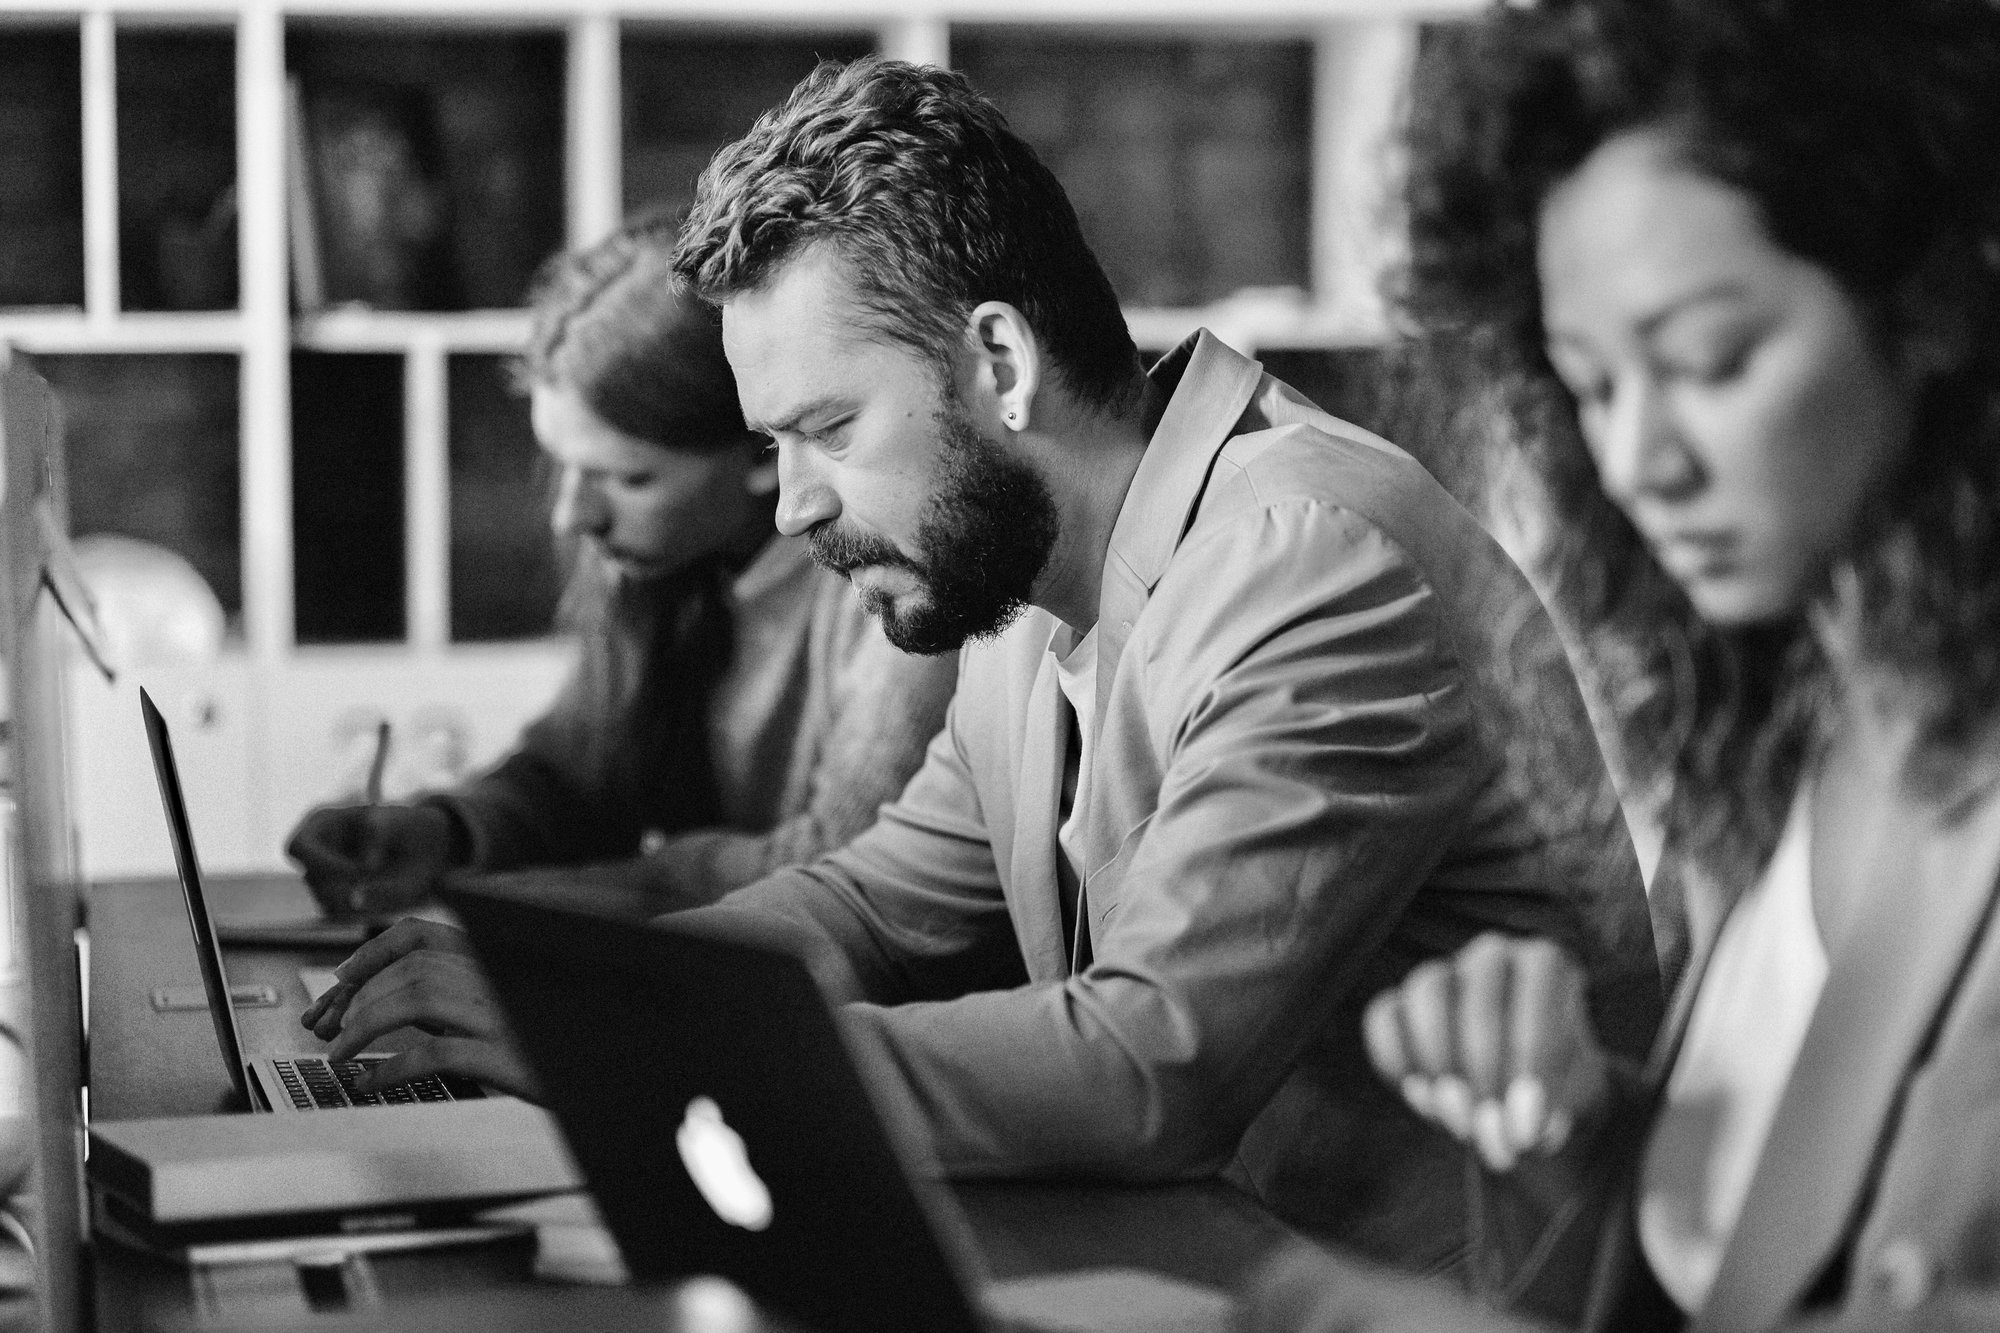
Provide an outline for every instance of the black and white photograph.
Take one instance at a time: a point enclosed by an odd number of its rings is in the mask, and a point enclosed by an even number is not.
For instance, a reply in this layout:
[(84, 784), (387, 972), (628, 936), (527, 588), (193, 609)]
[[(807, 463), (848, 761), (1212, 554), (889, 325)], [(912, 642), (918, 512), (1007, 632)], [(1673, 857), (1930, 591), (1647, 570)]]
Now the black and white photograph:
[(2000, 1329), (2000, 0), (0, 0), (0, 1333), (1962, 1333)]

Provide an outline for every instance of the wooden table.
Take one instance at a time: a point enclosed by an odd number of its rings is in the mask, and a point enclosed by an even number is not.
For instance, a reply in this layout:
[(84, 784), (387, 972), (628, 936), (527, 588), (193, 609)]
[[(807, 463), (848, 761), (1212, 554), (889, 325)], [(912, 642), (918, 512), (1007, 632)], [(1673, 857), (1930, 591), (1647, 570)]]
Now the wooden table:
[[(1293, 1234), (1241, 1192), (1218, 1181), (1158, 1187), (966, 1183), (955, 1190), (986, 1268), (995, 1280), (1116, 1267), (1140, 1269), (1207, 1286), (1229, 1288)], [(167, 879), (97, 885), (88, 898), (91, 947), (89, 1062), (93, 1119), (105, 1120), (207, 1114), (228, 1109), (233, 1082), (219, 1054), (207, 1011), (156, 1012), (149, 997), (157, 988), (200, 986), (200, 975), (177, 884)], [(702, 1289), (655, 1292), (553, 1288), (530, 1279), (531, 1240), (371, 1258), (364, 1272), (380, 1299), (362, 1308), (322, 1311), (290, 1326), (307, 1328), (424, 1330), (562, 1328), (645, 1329), (655, 1333), (747, 1333), (764, 1325), (733, 1322), (702, 1303)], [(270, 1327), (270, 1320), (244, 1321), (185, 1269), (107, 1244), (95, 1254), (96, 1324), (101, 1330)], [(342, 953), (229, 947), (225, 952), (231, 985), (268, 984), (281, 999), (274, 1008), (238, 1008), (238, 1022), (249, 1053), (320, 1047), (296, 1021), (308, 1000), (297, 972), (303, 966), (333, 966)], [(212, 909), (219, 915), (301, 915), (312, 909), (309, 897), (295, 879), (216, 879), (208, 886)], [(287, 1266), (268, 1280), (297, 1282)]]

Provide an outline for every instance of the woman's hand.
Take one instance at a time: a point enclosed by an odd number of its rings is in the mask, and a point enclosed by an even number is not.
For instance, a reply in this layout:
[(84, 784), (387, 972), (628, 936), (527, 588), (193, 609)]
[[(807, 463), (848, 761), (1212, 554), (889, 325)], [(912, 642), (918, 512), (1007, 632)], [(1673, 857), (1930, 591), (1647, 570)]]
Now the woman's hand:
[(1364, 1014), (1364, 1033), (1373, 1063), (1415, 1110), (1476, 1147), (1490, 1169), (1507, 1172), (1527, 1153), (1558, 1151), (1576, 1126), (1606, 1105), (1610, 1091), (1608, 1061), (1589, 1021), (1585, 973), (1572, 958), (1552, 942), (1489, 933), (1474, 940), (1453, 957), (1421, 963), (1398, 985), (1376, 997)]

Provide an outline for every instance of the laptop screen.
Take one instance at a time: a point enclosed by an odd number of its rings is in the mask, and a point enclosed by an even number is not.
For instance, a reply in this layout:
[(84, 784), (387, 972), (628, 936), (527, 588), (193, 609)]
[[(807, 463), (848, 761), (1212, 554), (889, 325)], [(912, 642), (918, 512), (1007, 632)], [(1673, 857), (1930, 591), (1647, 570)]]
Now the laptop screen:
[(213, 921), (206, 903), (192, 831), (167, 724), (143, 686), (140, 691), (141, 707), (155, 771), (218, 1045), (241, 1102), (248, 1109), (256, 1109), (242, 1055), (242, 1045)]

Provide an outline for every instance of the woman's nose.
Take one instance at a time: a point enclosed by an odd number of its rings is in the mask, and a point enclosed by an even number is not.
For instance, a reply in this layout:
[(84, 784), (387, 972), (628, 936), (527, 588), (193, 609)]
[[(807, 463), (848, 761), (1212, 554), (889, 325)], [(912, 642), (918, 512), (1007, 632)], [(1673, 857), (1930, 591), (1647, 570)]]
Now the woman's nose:
[(554, 503), (551, 512), (551, 525), (558, 535), (567, 537), (601, 535), (609, 525), (609, 509), (597, 482), (580, 469), (564, 468), (559, 475)]
[(1695, 456), (1679, 428), (1663, 389), (1651, 376), (1634, 374), (1624, 378), (1615, 388), (1597, 433), (1596, 457), (1601, 485), (1614, 500), (1627, 501), (1643, 496), (1655, 498), (1677, 498), (1699, 482), (1700, 470)]

